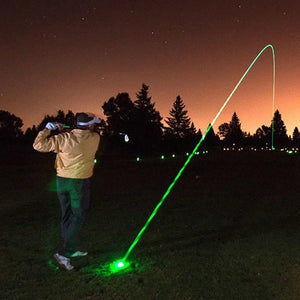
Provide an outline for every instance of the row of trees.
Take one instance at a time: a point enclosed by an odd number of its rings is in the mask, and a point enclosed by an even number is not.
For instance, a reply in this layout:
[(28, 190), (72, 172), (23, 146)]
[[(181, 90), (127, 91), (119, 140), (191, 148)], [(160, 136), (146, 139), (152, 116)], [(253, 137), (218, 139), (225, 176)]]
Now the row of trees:
[[(112, 97), (102, 105), (103, 112), (107, 119), (100, 124), (102, 140), (101, 143), (101, 150), (106, 153), (117, 154), (133, 153), (138, 154), (153, 154), (162, 151), (166, 153), (183, 153), (192, 149), (202, 136), (201, 130), (196, 130), (195, 125), (188, 116), (188, 112), (182, 99), (179, 95), (174, 102), (168, 116), (165, 121), (166, 126), (163, 125), (161, 115), (156, 109), (151, 97), (149, 95), (149, 86), (143, 84), (141, 89), (136, 95), (136, 100), (132, 101), (128, 93), (119, 93), (116, 97)], [(271, 147), (272, 131), (272, 125), (274, 129), (274, 144), (275, 148), (293, 146), (297, 147), (300, 146), (300, 133), (296, 126), (292, 137), (288, 137), (285, 125), (278, 110), (274, 113), (273, 123), (269, 126), (263, 125), (257, 129), (254, 135), (242, 131), (241, 124), (235, 111), (230, 122), (221, 124), (216, 135), (212, 127), (207, 135), (203, 144), (204, 147), (226, 147), (230, 146), (243, 147)], [(47, 122), (52, 121), (56, 121), (74, 127), (76, 118), (73, 112), (70, 110), (66, 113), (60, 109), (55, 116), (46, 115), (39, 125), (28, 128), (24, 134), (21, 129), (23, 123), (21, 119), (13, 114), (0, 110), (0, 140), (9, 142), (16, 140), (26, 143), (32, 143), (38, 131), (44, 128)], [(124, 143), (121, 139), (119, 133), (127, 133), (130, 137), (130, 143)]]

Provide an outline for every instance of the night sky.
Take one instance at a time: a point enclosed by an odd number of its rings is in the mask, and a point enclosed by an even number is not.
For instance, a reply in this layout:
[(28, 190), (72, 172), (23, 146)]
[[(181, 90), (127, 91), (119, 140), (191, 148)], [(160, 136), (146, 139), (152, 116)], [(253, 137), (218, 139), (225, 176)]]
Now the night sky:
[[(276, 85), (275, 108), (279, 110), (290, 135), (296, 126), (300, 127), (300, 1), (294, 0), (290, 1), (242, 0), (238, 1), (214, 0), (115, 0), (81, 1), (73, 0), (33, 1), (1, 0), (0, 9), (1, 66), (0, 70), (0, 109), (9, 111), (23, 119), (23, 130), (39, 123), (46, 114), (56, 114), (57, 110), (89, 111), (103, 118), (102, 103), (120, 92), (128, 92), (132, 101), (136, 100), (136, 94), (144, 83), (150, 86), (149, 91), (156, 108), (164, 119), (168, 117), (174, 101), (180, 95), (196, 128), (204, 132), (242, 75), (255, 57), (265, 45), (271, 44), (275, 47), (276, 63)], [(214, 126), (215, 132), (221, 123), (230, 121), (235, 110), (244, 130), (253, 134), (260, 125), (270, 125), (272, 116), (272, 54), (269, 47), (262, 55), (243, 82)]]

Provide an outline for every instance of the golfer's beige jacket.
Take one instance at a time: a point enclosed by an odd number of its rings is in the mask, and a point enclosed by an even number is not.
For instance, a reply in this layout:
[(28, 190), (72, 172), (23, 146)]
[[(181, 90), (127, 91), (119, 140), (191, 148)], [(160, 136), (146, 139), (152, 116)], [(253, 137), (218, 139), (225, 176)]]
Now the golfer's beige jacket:
[(50, 131), (46, 129), (39, 132), (33, 144), (34, 149), (41, 152), (53, 152), (57, 153), (56, 157), (55, 166), (58, 176), (68, 178), (76, 178), (83, 179), (91, 177), (93, 175), (93, 171), (95, 154), (98, 148), (100, 138), (97, 133), (86, 130), (74, 129), (71, 131), (62, 133), (49, 137)]

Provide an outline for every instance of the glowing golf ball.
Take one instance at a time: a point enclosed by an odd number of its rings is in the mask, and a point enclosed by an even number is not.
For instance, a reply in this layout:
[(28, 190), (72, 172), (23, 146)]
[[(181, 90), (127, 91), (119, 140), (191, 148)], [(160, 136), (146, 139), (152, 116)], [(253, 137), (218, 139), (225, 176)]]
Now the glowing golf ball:
[(120, 268), (124, 267), (124, 263), (123, 262), (119, 262), (117, 265), (118, 268)]

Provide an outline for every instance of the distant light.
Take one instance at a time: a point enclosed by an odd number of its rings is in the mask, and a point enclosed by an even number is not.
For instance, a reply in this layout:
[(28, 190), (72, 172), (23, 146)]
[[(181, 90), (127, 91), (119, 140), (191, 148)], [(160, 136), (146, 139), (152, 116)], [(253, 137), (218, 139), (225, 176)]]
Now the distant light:
[(96, 164), (97, 163), (97, 159), (94, 159), (94, 163)]
[(174, 159), (176, 155), (174, 154), (172, 156)]
[(297, 153), (297, 151), (289, 150), (287, 151), (286, 152), (286, 153), (291, 154)]
[(140, 158), (138, 157), (137, 156), (136, 161), (140, 161)]
[(186, 156), (189, 156), (189, 153), (187, 151)]
[(162, 160), (166, 158), (165, 157), (164, 155), (161, 155), (161, 158)]

